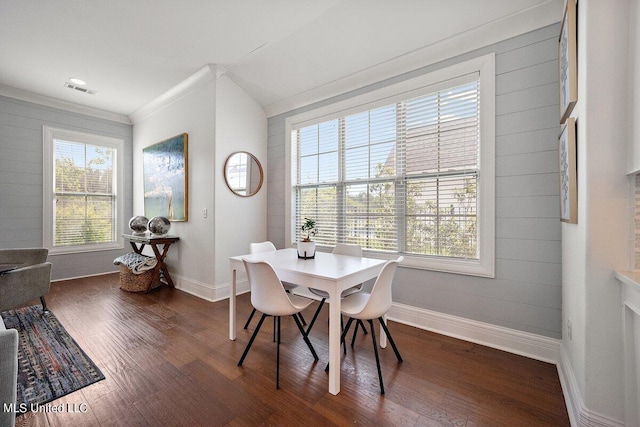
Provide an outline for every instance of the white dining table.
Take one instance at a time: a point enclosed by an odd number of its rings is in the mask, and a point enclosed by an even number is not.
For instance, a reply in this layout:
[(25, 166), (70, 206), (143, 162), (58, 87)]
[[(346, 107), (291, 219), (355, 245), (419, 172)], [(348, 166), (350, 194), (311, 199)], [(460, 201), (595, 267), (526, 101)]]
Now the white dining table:
[(326, 291), (329, 295), (329, 392), (335, 395), (340, 392), (340, 347), (341, 325), (341, 296), (342, 291), (371, 279), (376, 278), (384, 264), (384, 260), (362, 257), (339, 255), (317, 251), (314, 259), (302, 259), (298, 258), (296, 249), (291, 248), (268, 252), (264, 252), (230, 257), (231, 285), (229, 303), (229, 340), (236, 340), (236, 298), (238, 273), (245, 271), (243, 259), (255, 261), (266, 261), (273, 267), (281, 281), (293, 283), (297, 285)]

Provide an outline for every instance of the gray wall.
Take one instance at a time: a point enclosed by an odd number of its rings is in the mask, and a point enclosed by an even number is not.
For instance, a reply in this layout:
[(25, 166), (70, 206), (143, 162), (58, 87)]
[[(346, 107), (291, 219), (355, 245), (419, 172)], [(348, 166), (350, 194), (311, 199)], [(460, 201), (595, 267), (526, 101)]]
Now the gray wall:
[[(99, 134), (124, 139), (124, 168), (125, 179), (124, 192), (124, 221), (128, 223), (132, 210), (132, 126), (124, 124), (87, 116), (6, 97), (0, 96), (0, 248), (42, 247), (43, 203), (43, 140), (42, 129), (43, 125), (72, 130)], [(115, 257), (126, 251), (102, 251), (63, 255), (50, 255), (49, 260), (53, 263), (52, 272), (52, 279), (77, 277), (117, 270), (112, 262)]]
[(559, 217), (557, 139), (559, 131), (558, 119), (557, 46), (559, 26), (553, 25), (512, 39), (399, 76), (359, 90), (270, 118), (268, 142), (268, 238), (279, 247), (286, 247), (284, 226), (285, 212), (284, 183), (285, 161), (285, 121), (287, 117), (355, 96), (387, 85), (491, 52), (496, 54), (496, 279), (490, 279), (405, 268), (398, 270), (394, 287), (395, 302), (554, 338), (561, 337), (561, 231)]

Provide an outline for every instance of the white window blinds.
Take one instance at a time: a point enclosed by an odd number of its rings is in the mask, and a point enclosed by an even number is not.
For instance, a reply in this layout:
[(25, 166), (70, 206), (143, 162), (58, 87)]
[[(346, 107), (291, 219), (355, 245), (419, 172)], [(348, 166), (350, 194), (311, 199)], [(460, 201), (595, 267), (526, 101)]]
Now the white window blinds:
[(107, 243), (114, 242), (116, 238), (115, 216), (116, 198), (114, 180), (114, 148), (69, 141), (54, 139), (54, 197), (53, 222), (54, 228), (53, 247)]
[(471, 259), (478, 259), (478, 233), (477, 229), (480, 132), (480, 80), (477, 75), (463, 83), (365, 111), (294, 129), (292, 133), (297, 173), (294, 186), (296, 234), (298, 240), (302, 218), (310, 217), (316, 220), (319, 229), (315, 239), (320, 244), (333, 245), (339, 242), (360, 244), (364, 250)]

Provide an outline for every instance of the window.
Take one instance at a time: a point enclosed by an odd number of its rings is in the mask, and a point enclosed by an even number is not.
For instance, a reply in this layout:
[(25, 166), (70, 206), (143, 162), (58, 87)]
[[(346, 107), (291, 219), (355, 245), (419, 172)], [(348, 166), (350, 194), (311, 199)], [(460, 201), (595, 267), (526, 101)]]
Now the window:
[(494, 76), (492, 55), (430, 75), (404, 82), (367, 95), (368, 100), (350, 99), (350, 106), (338, 105), (289, 119), (291, 176), (290, 233), (292, 243), (299, 239), (301, 221), (307, 216), (317, 220), (319, 232), (315, 239), (319, 245), (332, 246), (339, 242), (360, 244), (364, 250), (381, 256), (403, 254), (411, 266), (493, 277), (494, 138), (493, 133)]
[(45, 175), (43, 243), (53, 253), (61, 253), (122, 248), (121, 239), (122, 202), (119, 198), (119, 192), (122, 188), (122, 173), (121, 160), (123, 145), (122, 140), (102, 136), (51, 128), (44, 126), (44, 171)]

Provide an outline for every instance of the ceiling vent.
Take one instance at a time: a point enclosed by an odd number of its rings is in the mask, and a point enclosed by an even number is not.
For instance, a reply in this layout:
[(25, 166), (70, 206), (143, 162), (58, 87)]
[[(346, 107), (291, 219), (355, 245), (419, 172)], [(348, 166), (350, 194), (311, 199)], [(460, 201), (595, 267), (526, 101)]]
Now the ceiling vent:
[(65, 82), (64, 86), (71, 89), (84, 93), (90, 94), (92, 95), (97, 93), (97, 91), (79, 86), (69, 82)]

